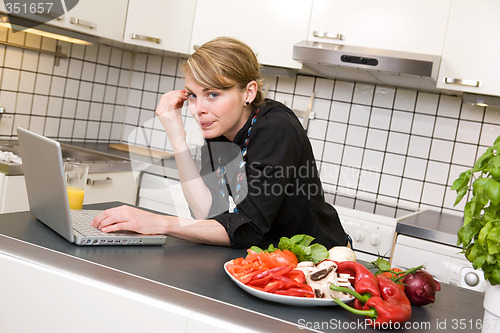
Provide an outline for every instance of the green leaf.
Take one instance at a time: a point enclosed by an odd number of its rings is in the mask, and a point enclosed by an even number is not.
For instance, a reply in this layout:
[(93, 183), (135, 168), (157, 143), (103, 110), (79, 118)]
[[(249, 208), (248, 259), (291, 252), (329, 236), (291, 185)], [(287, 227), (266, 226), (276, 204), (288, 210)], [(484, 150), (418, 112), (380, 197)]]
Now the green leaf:
[(493, 255), (487, 254), (486, 257), (486, 263), (490, 265), (494, 265), (496, 261), (496, 257)]
[(296, 235), (290, 238), (290, 241), (295, 244), (306, 246), (309, 246), (314, 239), (314, 237), (308, 235), (300, 234), (298, 235)]
[(462, 188), (467, 186), (470, 180), (471, 176), (471, 170), (467, 170), (467, 171), (462, 172), (459, 176), (453, 183), (451, 189), (451, 190), (455, 190), (457, 191)]
[(472, 169), (472, 172), (475, 172), (483, 170), (487, 165), (489, 162), (490, 158), (491, 158), (494, 156), (492, 151), (490, 151), (489, 149), (482, 155), (481, 155), (474, 165)]
[(455, 201), (454, 206), (456, 206), (462, 199), (464, 197), (468, 190), (468, 184), (470, 180), (472, 174), (470, 169), (466, 171), (462, 172), (459, 176), (454, 182), (451, 187), (451, 190), (453, 190), (457, 191), (457, 197)]
[(466, 194), (468, 190), (468, 188), (467, 187), (463, 187), (457, 190), (457, 196), (454, 205), (455, 206), (459, 203)]
[(484, 204), (478, 200), (478, 197), (472, 197), (466, 204), (464, 208), (464, 225), (469, 223), (474, 218), (479, 218), (484, 207)]
[(492, 228), (486, 237), (486, 241), (488, 250), (488, 253), (491, 255), (499, 254), (500, 252), (500, 227), (498, 226), (493, 228)]
[(382, 272), (390, 271), (391, 270), (391, 266), (389, 261), (383, 258), (379, 258), (374, 261), (371, 262), (371, 264), (374, 268), (378, 268), (379, 271)]
[(500, 216), (500, 205), (489, 205), (488, 207), (484, 208), (484, 220), (487, 221), (493, 221), (497, 220)]
[(499, 205), (500, 203), (500, 183), (495, 180), (490, 178), (484, 189), (486, 194), (494, 205)]
[(495, 265), (490, 265), (484, 273), (485, 279), (487, 279), (492, 285), (496, 285), (500, 284), (500, 268), (499, 264)]
[(467, 259), (472, 263), (474, 268), (477, 269), (483, 267), (483, 266), (486, 261), (487, 254), (482, 247), (475, 243), (467, 250), (466, 255)]
[(299, 261), (312, 261), (316, 264), (323, 260), (328, 258), (329, 254), (328, 250), (322, 245), (317, 243), (310, 245), (314, 238), (310, 236), (299, 234), (301, 235), (296, 235), (290, 238), (285, 237), (281, 237), (277, 248), (289, 250), (294, 253)]
[(260, 253), (264, 251), (260, 248), (261, 247), (256, 246), (251, 246), (250, 249), (251, 250), (257, 253)]
[(500, 284), (500, 269), (496, 268), (498, 269), (493, 270), (489, 279), (488, 279), (492, 285), (496, 285)]
[(477, 178), (472, 184), (473, 192), (473, 194), (477, 197), (482, 201), (486, 201), (485, 205), (486, 204), (488, 200), (482, 198), (485, 196), (484, 191), (484, 189), (486, 185), (490, 180), (490, 178), (486, 178), (480, 177), (481, 178)]
[(325, 246), (321, 245), (322, 244), (315, 243), (310, 246), (311, 250), (311, 257), (312, 261), (316, 264), (328, 258), (329, 257), (329, 253)]
[(489, 173), (490, 176), (494, 179), (498, 181), (500, 181), (500, 141), (497, 141), (500, 139), (500, 135), (497, 139), (497, 140), (493, 146), (488, 149), (492, 152), (495, 156), (490, 159), (488, 164), (485, 168), (484, 171)]
[(493, 227), (492, 222), (490, 221), (488, 221), (484, 227), (482, 227), (479, 233), (478, 238), (478, 243), (483, 247), (487, 246), (486, 245), (486, 238), (488, 235), (488, 234)]
[(474, 237), (474, 236), (478, 234), (482, 227), (481, 222), (477, 219), (473, 219), (470, 223), (466, 224), (463, 225), (459, 230), (458, 234), (458, 238), (459, 240), (457, 245), (463, 244), (463, 248), (467, 248), (470, 243)]

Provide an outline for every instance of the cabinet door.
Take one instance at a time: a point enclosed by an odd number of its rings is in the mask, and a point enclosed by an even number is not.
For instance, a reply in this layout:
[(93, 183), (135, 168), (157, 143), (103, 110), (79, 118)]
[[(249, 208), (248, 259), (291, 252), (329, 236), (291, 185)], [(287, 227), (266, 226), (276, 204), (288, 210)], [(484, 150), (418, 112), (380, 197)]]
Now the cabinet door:
[(1, 202), (0, 213), (6, 213), (22, 211), (29, 211), (29, 206), (25, 183), (24, 176), (7, 176), (4, 174), (0, 174), (0, 183), (1, 191), (0, 198)]
[(123, 41), (128, 43), (180, 53), (187, 54), (189, 49), (196, 0), (185, 0), (181, 1), (165, 0), (129, 0), (127, 17), (125, 31)]
[(437, 84), (438, 88), (493, 95), (500, 95), (500, 81), (498, 77), (500, 73), (500, 46), (497, 35), (500, 30), (500, 2), (496, 0), (479, 0), (475, 1), (461, 0), (453, 0), (453, 1)]
[(121, 0), (108, 0), (104, 1), (98, 0), (87, 0), (83, 1), (79, 1), (77, 5), (66, 13), (66, 27), (69, 29), (102, 37), (122, 41), (127, 9), (127, 1)]
[(168, 178), (148, 173), (143, 173), (139, 184), (138, 206), (181, 217), (191, 217), (191, 215), (188, 204), (185, 199), (179, 179)]
[[(84, 204), (96, 203), (114, 201), (119, 201), (134, 205), (136, 204), (137, 190), (137, 184), (131, 170), (124, 172), (100, 173), (89, 174), (88, 177), (93, 183), (86, 186), (84, 200)], [(10, 176), (0, 173), (0, 213), (5, 213), (23, 211), (29, 211), (29, 206), (24, 176)]]
[(88, 204), (113, 201), (119, 201), (134, 205), (136, 204), (137, 190), (137, 184), (132, 171), (128, 171), (124, 172), (102, 173), (89, 174), (86, 187), (84, 199), (84, 204)]
[[(308, 40), (337, 43), (341, 44), (427, 54), (441, 54), (444, 39), (451, 0), (361, 0), (355, 1), (333, 0), (314, 0), (308, 36)], [(341, 35), (343, 39), (334, 38)]]
[(295, 68), (301, 68), (300, 64), (292, 59), (293, 45), (302, 40), (306, 39), (312, 2), (312, 0), (256, 0), (251, 2), (239, 0), (198, 0), (194, 22), (191, 52), (198, 46), (216, 37), (227, 36), (236, 38), (248, 44), (257, 54), (259, 62), (265, 65)]

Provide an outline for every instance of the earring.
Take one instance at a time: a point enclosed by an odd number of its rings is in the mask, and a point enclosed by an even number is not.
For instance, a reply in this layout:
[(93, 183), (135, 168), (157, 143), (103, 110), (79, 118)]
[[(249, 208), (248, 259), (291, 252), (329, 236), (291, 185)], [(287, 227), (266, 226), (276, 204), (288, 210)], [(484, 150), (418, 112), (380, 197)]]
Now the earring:
[(245, 103), (245, 105), (249, 105), (250, 104), (247, 100)]

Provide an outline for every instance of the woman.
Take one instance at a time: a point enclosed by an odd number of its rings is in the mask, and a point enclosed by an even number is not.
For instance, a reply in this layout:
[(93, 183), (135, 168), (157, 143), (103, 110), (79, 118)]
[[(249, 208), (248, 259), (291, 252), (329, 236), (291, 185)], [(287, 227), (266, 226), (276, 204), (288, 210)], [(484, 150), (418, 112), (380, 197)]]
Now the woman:
[[(319, 177), (310, 143), (301, 124), (292, 111), (281, 103), (263, 98), (260, 68), (255, 55), (248, 46), (234, 39), (220, 37), (203, 45), (185, 62), (185, 89), (181, 91), (171, 91), (161, 97), (156, 113), (165, 129), (173, 149), (185, 198), (195, 219), (190, 219), (154, 214), (127, 206), (111, 208), (94, 219), (93, 225), (106, 232), (128, 230), (150, 234), (165, 234), (197, 242), (243, 248), (253, 245), (266, 246), (284, 236), (289, 237), (296, 234), (307, 234), (315, 237), (316, 241), (328, 247), (347, 244), (347, 238), (334, 208), (325, 202)], [(189, 152), (181, 115), (181, 109), (186, 100), (190, 112), (199, 124), (206, 143), (202, 148), (202, 167), (199, 173)]]

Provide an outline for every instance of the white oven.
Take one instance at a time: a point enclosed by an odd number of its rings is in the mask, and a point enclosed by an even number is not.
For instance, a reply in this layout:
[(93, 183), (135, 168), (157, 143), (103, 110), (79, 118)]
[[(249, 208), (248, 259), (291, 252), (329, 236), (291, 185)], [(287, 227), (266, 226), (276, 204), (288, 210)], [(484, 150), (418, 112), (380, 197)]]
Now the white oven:
[(423, 264), (428, 272), (432, 274), (436, 280), (469, 289), (484, 292), (486, 284), (482, 270), (475, 270), (472, 265), (465, 257), (461, 248), (406, 235), (398, 234), (396, 240), (392, 257), (392, 265), (404, 269), (418, 266)]
[(400, 220), (396, 228), (397, 235), (392, 255), (392, 265), (403, 269), (425, 264), (426, 270), (438, 281), (477, 291), (483, 292), (486, 286), (483, 271), (475, 270), (470, 262), (466, 259), (461, 247), (456, 246), (458, 232), (463, 224), (463, 216), (431, 210), (425, 210), (406, 219)]
[(393, 217), (370, 213), (358, 210), (350, 209), (335, 205), (337, 211), (345, 231), (352, 238), (354, 250), (358, 259), (363, 261), (370, 262), (375, 260), (379, 257), (383, 257), (389, 259), (393, 248), (396, 226), (399, 220), (416, 213), (410, 212), (406, 216), (398, 217)]

